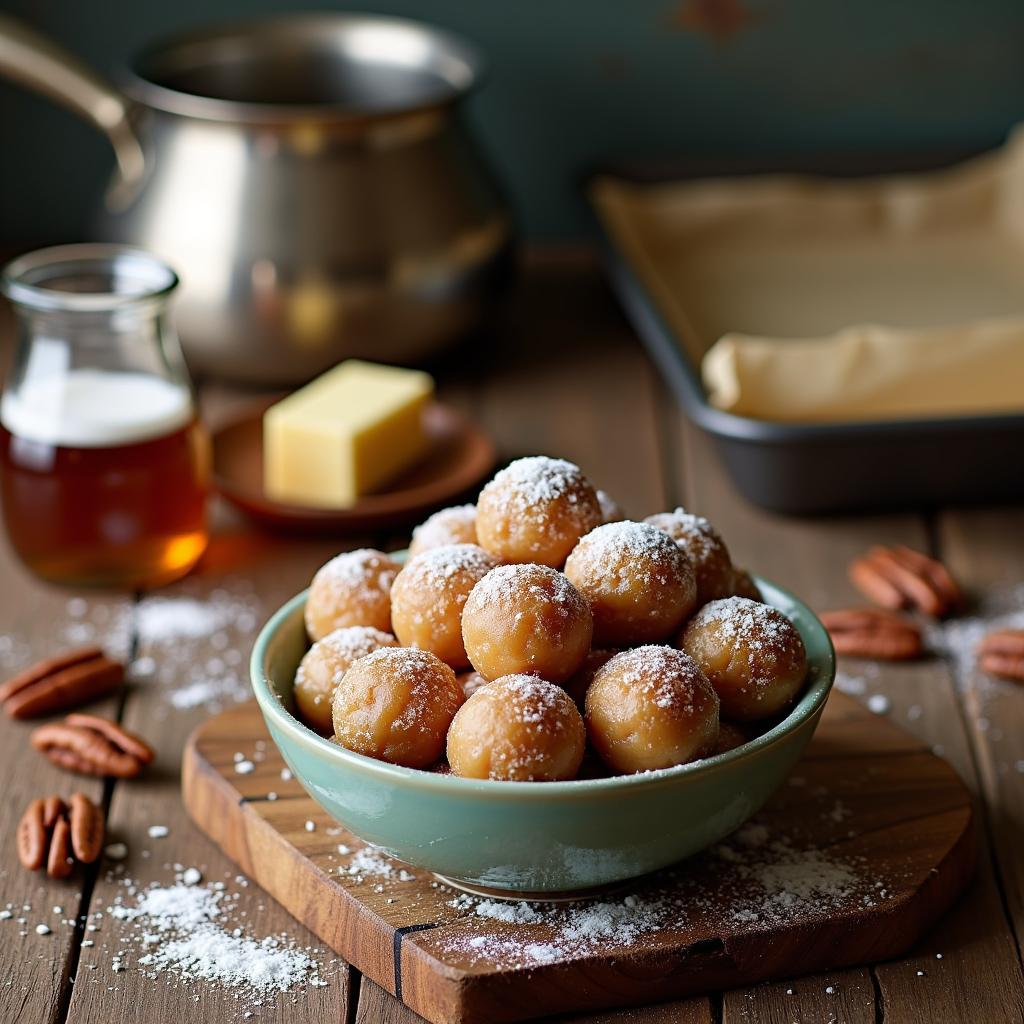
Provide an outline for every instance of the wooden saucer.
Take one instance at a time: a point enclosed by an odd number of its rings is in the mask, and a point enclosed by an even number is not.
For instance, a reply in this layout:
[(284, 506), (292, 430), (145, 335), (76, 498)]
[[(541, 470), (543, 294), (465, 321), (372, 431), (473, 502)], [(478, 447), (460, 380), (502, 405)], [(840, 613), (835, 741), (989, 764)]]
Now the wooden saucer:
[(213, 476), (215, 489), (236, 507), (261, 524), (274, 529), (326, 533), (376, 529), (409, 522), (446, 503), (456, 500), (480, 482), (495, 466), (497, 455), (493, 442), (481, 429), (452, 407), (434, 401), (424, 411), (424, 426), (433, 443), (429, 454), (382, 493), (363, 496), (353, 506), (343, 509), (320, 509), (288, 505), (268, 499), (263, 490), (263, 450), (262, 417), (269, 403), (264, 403), (245, 416), (217, 430), (213, 436)]

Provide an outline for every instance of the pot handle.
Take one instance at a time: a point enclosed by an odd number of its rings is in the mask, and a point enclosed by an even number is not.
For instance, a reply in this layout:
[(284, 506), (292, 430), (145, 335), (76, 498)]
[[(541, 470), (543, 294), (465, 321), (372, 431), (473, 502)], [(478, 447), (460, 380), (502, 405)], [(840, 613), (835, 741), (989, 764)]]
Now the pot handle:
[(145, 170), (144, 152), (129, 121), (129, 101), (114, 86), (68, 51), (16, 18), (0, 14), (0, 73), (60, 103), (93, 124), (105, 133), (113, 147), (121, 179), (114, 193), (128, 193), (141, 181)]

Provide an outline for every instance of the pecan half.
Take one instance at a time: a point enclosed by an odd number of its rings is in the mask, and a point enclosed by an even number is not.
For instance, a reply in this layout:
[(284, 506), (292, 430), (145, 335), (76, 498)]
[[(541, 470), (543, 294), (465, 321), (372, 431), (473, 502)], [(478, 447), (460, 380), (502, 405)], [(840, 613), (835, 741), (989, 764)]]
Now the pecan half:
[(1007, 680), (1024, 684), (1024, 629), (1005, 629), (991, 632), (983, 639), (978, 648), (979, 665), (983, 671)]
[(902, 545), (891, 547), (876, 546), (866, 555), (853, 561), (849, 568), (850, 580), (866, 597), (887, 609), (913, 608), (929, 615), (942, 618), (963, 605), (962, 592), (945, 567), (935, 559)]
[(17, 845), (19, 860), (27, 869), (36, 870), (45, 864), (48, 842), (48, 832), (44, 817), (44, 800), (36, 799), (31, 802), (18, 825), (17, 834)]
[(63, 723), (48, 724), (35, 729), (31, 736), (31, 744), (58, 766), (80, 774), (126, 778), (135, 777), (154, 757), (154, 752), (144, 740), (124, 729), (116, 723), (93, 715), (73, 714), (66, 717)]
[(822, 613), (819, 617), (829, 633), (837, 654), (881, 660), (908, 660), (920, 657), (923, 649), (922, 635), (917, 625), (905, 617), (891, 611), (869, 608), (855, 608)]
[(0, 687), (0, 702), (9, 716), (16, 718), (29, 718), (69, 709), (108, 694), (120, 686), (124, 678), (124, 665), (107, 657), (97, 647), (86, 647), (44, 660), (10, 679)]
[(23, 815), (17, 830), (17, 844), (19, 859), (23, 866), (31, 870), (37, 870), (45, 865), (48, 874), (54, 878), (67, 878), (72, 872), (76, 862), (91, 863), (97, 859), (102, 849), (104, 834), (103, 812), (84, 794), (76, 793), (71, 798), (69, 807), (59, 796), (33, 800)]

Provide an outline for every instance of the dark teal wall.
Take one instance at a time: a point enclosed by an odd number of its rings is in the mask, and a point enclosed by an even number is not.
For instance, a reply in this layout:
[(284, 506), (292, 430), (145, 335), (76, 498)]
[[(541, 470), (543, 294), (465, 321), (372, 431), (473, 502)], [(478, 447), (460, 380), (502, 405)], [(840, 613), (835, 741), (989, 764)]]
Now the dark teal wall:
[[(905, 0), (901, 3), (840, 0), (412, 0), (403, 2), (359, 1), (356, 8), (420, 17), (458, 30), (476, 39), (489, 56), (491, 73), (470, 111), (533, 236), (568, 237), (581, 231), (582, 216), (573, 180), (580, 169), (610, 154), (780, 154), (854, 148), (902, 150), (993, 145), (1024, 112), (1024, 4), (1017, 0)], [(0, 236), (8, 241), (67, 240), (84, 235), (88, 206), (105, 178), (110, 159), (104, 142), (74, 118), (6, 84), (0, 84)], [(5, 10), (23, 16), (100, 68), (112, 71), (146, 39), (208, 20), (290, 9), (278, 0), (3, 0)]]

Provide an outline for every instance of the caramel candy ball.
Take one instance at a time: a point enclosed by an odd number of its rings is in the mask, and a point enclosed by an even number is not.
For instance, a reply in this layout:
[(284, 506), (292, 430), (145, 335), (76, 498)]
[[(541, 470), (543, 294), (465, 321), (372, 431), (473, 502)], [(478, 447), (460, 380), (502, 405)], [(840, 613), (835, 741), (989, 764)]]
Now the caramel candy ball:
[(496, 567), (473, 588), (463, 610), (462, 633), (466, 651), (473, 667), (490, 681), (511, 674), (531, 674), (559, 684), (570, 677), (579, 667), (590, 648), (592, 632), (591, 613), (586, 601), (562, 573), (542, 565), (515, 564)]
[(578, 670), (564, 683), (563, 687), (580, 709), (584, 707), (585, 694), (598, 670), (606, 664), (618, 651), (614, 649), (600, 649), (593, 649), (587, 654)]
[(314, 643), (301, 661), (296, 674), (293, 691), (299, 714), (304, 722), (319, 733), (330, 734), (333, 728), (331, 702), (335, 690), (350, 666), (357, 660), (381, 648), (398, 646), (395, 637), (372, 627), (354, 626), (336, 630)]
[(667, 533), (688, 557), (694, 570), (697, 587), (697, 605), (701, 606), (709, 601), (730, 596), (733, 592), (734, 572), (728, 549), (718, 533), (706, 518), (691, 514), (678, 507), (674, 512), (661, 513), (647, 517), (644, 521)]
[(481, 674), (475, 671), (469, 671), (458, 675), (458, 681), (463, 690), (464, 694), (467, 699), (488, 682)]
[(712, 602), (702, 608), (687, 625), (680, 638), (680, 646), (691, 655), (707, 676), (719, 696), (723, 715), (739, 721), (751, 721), (774, 715), (790, 703), (803, 686), (807, 672), (806, 652), (799, 632), (785, 615), (773, 607), (744, 598), (734, 597)]
[(622, 521), (626, 519), (626, 515), (621, 505), (605, 491), (601, 489), (597, 489), (596, 494), (602, 514), (602, 519), (603, 523), (608, 523)]
[(746, 598), (763, 603), (763, 598), (750, 573), (742, 569), (734, 569), (732, 587), (730, 596), (737, 596)]
[(442, 509), (435, 513), (413, 530), (412, 538), (409, 548), (410, 557), (418, 555), (432, 548), (457, 544), (477, 544), (476, 523), (476, 506), (469, 504)]
[(688, 655), (669, 647), (645, 646), (618, 653), (598, 671), (586, 693), (585, 708), (587, 731), (592, 745), (601, 758), (617, 773), (628, 774), (680, 765), (705, 756), (714, 748), (719, 732), (719, 701), (712, 687), (697, 665)]
[(369, 626), (388, 633), (391, 628), (391, 610), (390, 593), (393, 582), (401, 566), (387, 555), (379, 551), (365, 548), (339, 555), (324, 565), (313, 578), (305, 608), (305, 621), (308, 634), (314, 640), (320, 640), (335, 629), (350, 626)]
[(494, 559), (481, 548), (471, 543), (433, 548), (411, 559), (397, 575), (391, 593), (392, 628), (402, 645), (430, 651), (457, 671), (469, 668), (470, 664), (462, 638), (462, 611), (467, 599), (474, 586), (496, 566)]
[(565, 568), (566, 575), (590, 603), (594, 624), (594, 643), (599, 646), (630, 646), (664, 639), (674, 632), (694, 610), (696, 603), (696, 587), (693, 569), (680, 548), (663, 532), (648, 524), (622, 522), (601, 526), (583, 538), (569, 556)]
[(718, 739), (711, 753), (716, 755), (730, 751), (746, 744), (749, 740), (745, 733), (736, 725), (730, 722), (720, 721), (719, 734)]
[(454, 716), (465, 698), (452, 669), (430, 652), (399, 648), (384, 647), (353, 663), (336, 688), (332, 701), (334, 733), (338, 742), (348, 749), (370, 757), (413, 768), (427, 767), (439, 759), (444, 750), (446, 734)]
[(521, 781), (555, 781), (575, 778), (583, 758), (586, 736), (583, 721), (577, 708), (565, 691), (550, 682), (528, 675), (508, 675), (481, 687), (466, 702), (456, 715), (447, 737), (447, 755), (453, 774), (470, 778)]
[(502, 562), (537, 563), (559, 568), (580, 538), (602, 522), (602, 512), (594, 489), (577, 466), (564, 460), (538, 456), (517, 460), (501, 471), (480, 492), (477, 507), (477, 533), (480, 545)]

